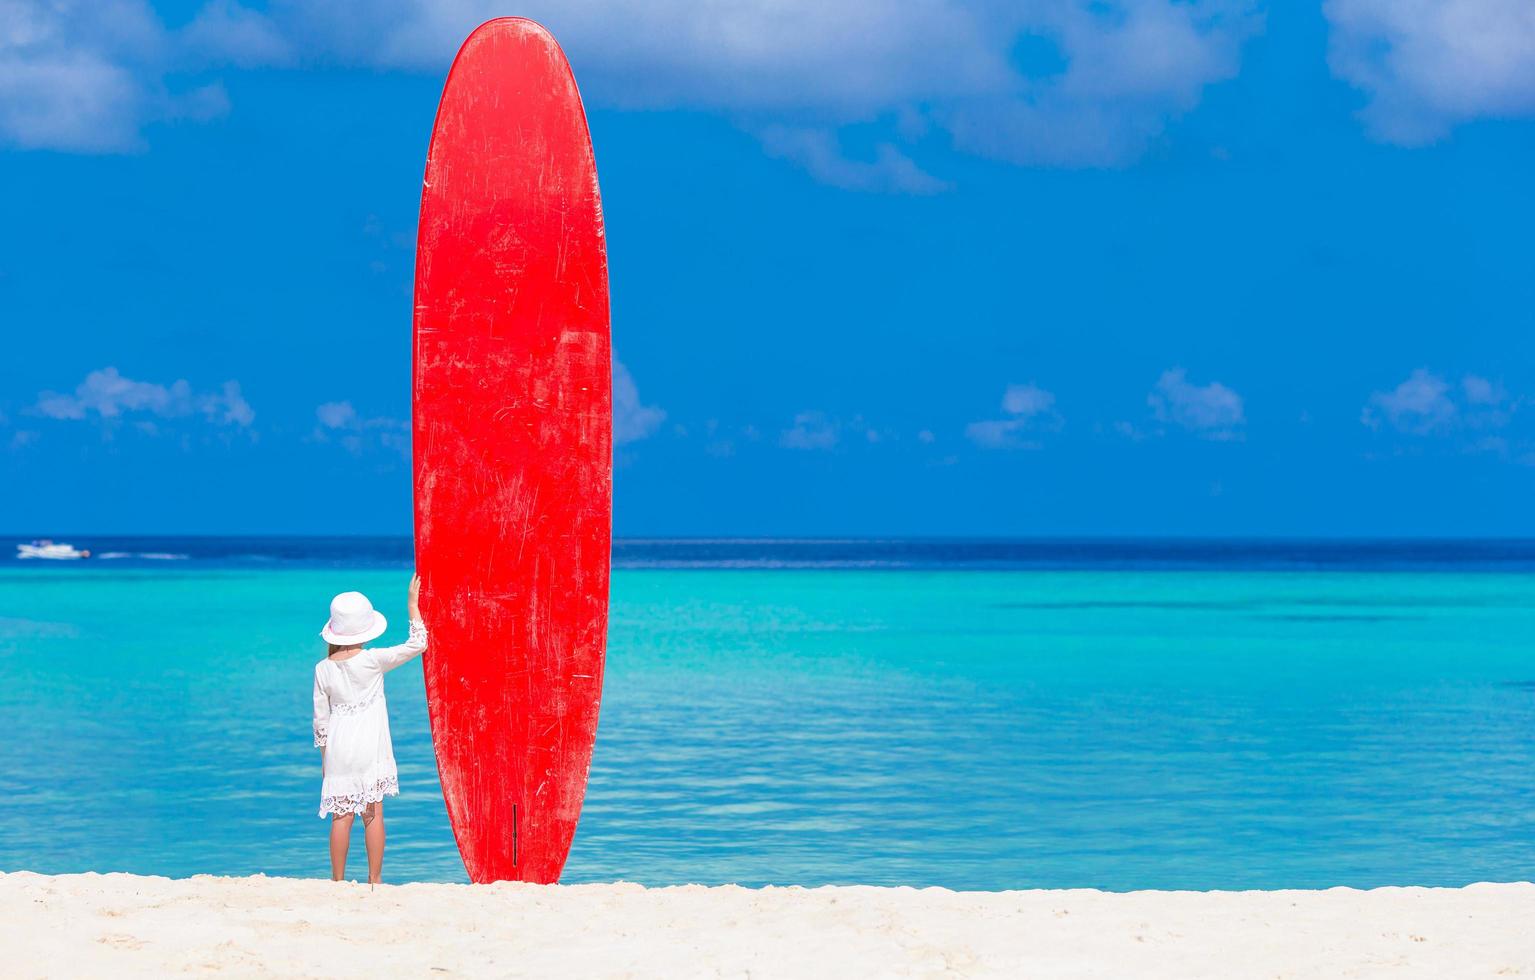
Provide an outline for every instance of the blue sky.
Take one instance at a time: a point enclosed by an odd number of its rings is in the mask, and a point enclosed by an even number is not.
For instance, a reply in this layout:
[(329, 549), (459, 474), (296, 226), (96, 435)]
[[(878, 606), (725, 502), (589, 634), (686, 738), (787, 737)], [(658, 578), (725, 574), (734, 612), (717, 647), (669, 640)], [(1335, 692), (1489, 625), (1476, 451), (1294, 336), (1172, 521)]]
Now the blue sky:
[(510, 12), (541, 18), (564, 42), (588, 101), (608, 220), (618, 378), (616, 530), (625, 535), (706, 534), (1535, 534), (1535, 190), (1535, 16), (1522, 0), (1341, 0), (1283, 5), (1229, 0), (809, 3), (469, 2), (70, 3), (0, 0), (0, 177), (0, 303), (9, 351), (0, 364), (0, 523), (21, 532), (409, 532), (409, 325), (414, 226), (423, 156), (439, 89), (457, 42), (482, 18)]

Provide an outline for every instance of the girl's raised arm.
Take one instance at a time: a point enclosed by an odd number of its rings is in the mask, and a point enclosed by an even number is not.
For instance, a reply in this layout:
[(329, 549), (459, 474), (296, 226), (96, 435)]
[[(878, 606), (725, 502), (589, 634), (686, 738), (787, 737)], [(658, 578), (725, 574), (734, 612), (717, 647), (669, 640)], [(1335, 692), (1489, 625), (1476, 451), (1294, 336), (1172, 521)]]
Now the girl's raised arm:
[(406, 643), (397, 646), (381, 648), (371, 651), (384, 671), (392, 670), (425, 651), (428, 639), (425, 625), (421, 618), (418, 602), (420, 582), (419, 575), (413, 575), (408, 588), (407, 601), (407, 609), (409, 620), (409, 633)]

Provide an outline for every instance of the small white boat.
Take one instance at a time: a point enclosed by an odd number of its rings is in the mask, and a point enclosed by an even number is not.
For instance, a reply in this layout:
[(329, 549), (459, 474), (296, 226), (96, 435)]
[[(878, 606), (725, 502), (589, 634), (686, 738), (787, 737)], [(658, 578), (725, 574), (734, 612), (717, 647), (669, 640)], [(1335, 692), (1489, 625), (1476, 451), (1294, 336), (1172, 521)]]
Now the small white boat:
[(91, 557), (89, 551), (77, 549), (71, 545), (63, 543), (56, 543), (46, 539), (17, 545), (19, 559), (77, 560)]

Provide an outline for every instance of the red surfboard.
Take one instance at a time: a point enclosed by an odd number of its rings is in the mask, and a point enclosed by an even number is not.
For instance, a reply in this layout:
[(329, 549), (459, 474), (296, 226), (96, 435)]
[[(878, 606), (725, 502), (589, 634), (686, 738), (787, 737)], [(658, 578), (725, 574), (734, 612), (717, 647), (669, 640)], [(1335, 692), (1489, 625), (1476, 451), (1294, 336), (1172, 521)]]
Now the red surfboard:
[(582, 806), (597, 726), (604, 662), (611, 538), (611, 379), (608, 282), (603, 222), (594, 159), (582, 103), (568, 63), (552, 35), (533, 21), (507, 17), (485, 23), (467, 39), (453, 64), (440, 102), (426, 165), (418, 234), (414, 318), (413, 431), (416, 557), (422, 580), (421, 607), (431, 635), (424, 666), (432, 732), (448, 814), (471, 881), (558, 881)]

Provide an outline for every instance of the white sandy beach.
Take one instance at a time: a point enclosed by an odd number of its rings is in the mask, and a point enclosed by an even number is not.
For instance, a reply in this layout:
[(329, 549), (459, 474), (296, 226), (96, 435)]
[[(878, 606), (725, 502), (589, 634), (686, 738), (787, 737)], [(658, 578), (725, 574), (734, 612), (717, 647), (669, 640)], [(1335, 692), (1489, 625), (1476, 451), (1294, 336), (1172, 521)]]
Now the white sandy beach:
[(20, 872), (0, 875), (0, 972), (7, 976), (153, 976), (177, 973), (322, 977), (527, 976), (803, 977), (904, 976), (1119, 977), (1422, 977), (1535, 976), (1535, 884), (1481, 884), (1459, 889), (1387, 888), (1372, 890), (1105, 893), (1090, 890), (983, 893), (864, 887), (750, 889), (694, 886), (652, 889), (628, 884), (570, 886), (409, 884), (391, 887), (263, 877), (170, 879), (120, 874), (49, 876)]

